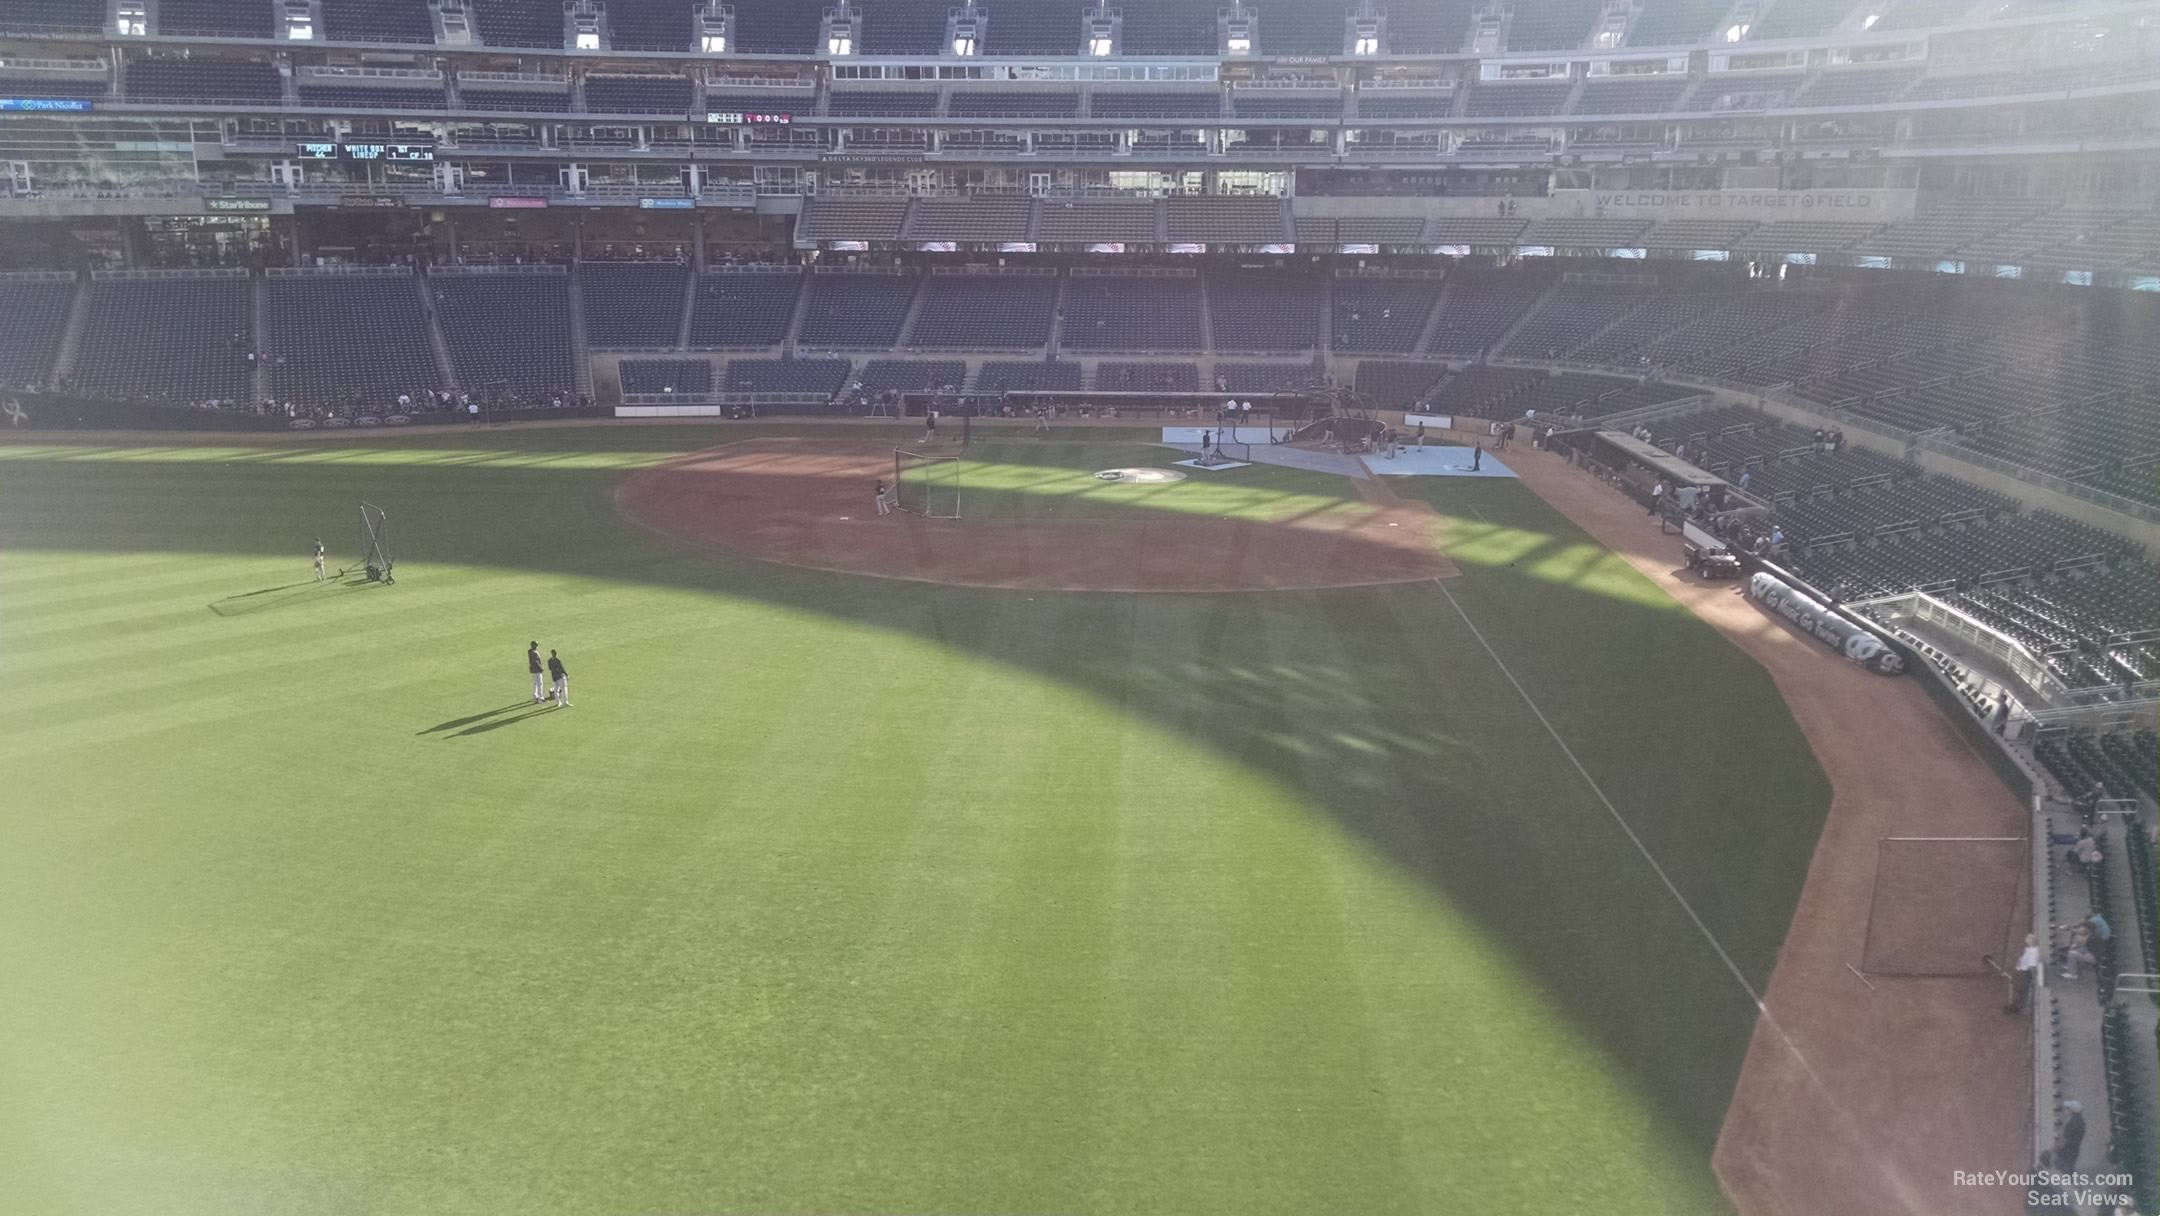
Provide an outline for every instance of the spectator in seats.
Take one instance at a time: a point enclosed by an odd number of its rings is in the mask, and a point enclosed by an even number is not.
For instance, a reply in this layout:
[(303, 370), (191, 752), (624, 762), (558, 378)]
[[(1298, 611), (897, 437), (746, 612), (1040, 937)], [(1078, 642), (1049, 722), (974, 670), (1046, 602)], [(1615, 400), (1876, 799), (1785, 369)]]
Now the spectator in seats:
[(2104, 856), (2092, 831), (2088, 828), (2079, 835), (2066, 852), (2066, 862), (2073, 867), (2083, 867), (2088, 874), (2103, 862)]
[(2096, 814), (2100, 803), (2107, 798), (2107, 791), (2103, 782), (2096, 779), (2084, 793), (2073, 799), (2073, 806), (2082, 821), (2089, 826)]
[(2086, 1129), (2081, 1103), (2075, 1099), (2065, 1099), (2061, 1104), (2065, 1117), (2050, 1158), (2053, 1169), (2061, 1173), (2070, 1173), (2076, 1170)]
[(2089, 927), (2081, 924), (2071, 929), (2069, 938), (2063, 952), (2064, 966), (2060, 976), (2064, 979), (2074, 981), (2080, 978), (2079, 964), (2092, 967), (2097, 971), (2099, 967), (2098, 959), (2091, 949), (2092, 934)]
[(1786, 539), (1781, 527), (1774, 524), (1768, 538), (1772, 551), (1783, 551)]
[(2103, 952), (2113, 947), (2113, 935), (2111, 926), (2101, 911), (2095, 910), (2082, 923), (2092, 930), (2094, 940), (2097, 944), (2096, 949)]

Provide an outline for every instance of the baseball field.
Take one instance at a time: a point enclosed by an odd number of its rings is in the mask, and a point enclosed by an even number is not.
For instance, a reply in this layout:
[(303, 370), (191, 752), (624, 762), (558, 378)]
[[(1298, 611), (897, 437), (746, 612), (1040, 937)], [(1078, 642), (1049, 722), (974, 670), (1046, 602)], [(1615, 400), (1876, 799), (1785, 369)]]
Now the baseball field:
[[(1394, 478), (1384, 490), (1323, 474), (1256, 466), (1151, 486), (1100, 482), (1096, 470), (1168, 464), (1148, 432), (1075, 429), (976, 443), (959, 469), (963, 519), (876, 518), (867, 477), (890, 470), (890, 431), (765, 425), (535, 428), (296, 438), (0, 443), (0, 1192), (19, 1213), (1610, 1213), (1729, 1212), (1710, 1159), (1831, 791), (1763, 668), (1513, 479)], [(388, 512), (397, 583), (312, 579), (308, 553), (322, 536), (334, 575), (360, 558), (360, 501)], [(572, 707), (534, 707), (523, 652), (535, 639), (569, 667)]]

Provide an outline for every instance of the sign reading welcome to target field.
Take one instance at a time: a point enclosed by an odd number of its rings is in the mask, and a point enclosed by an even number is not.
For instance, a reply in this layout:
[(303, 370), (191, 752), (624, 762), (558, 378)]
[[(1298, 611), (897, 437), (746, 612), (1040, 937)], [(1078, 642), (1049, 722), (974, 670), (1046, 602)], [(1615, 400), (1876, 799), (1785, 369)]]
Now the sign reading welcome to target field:
[(1544, 214), (1567, 217), (1662, 220), (1668, 219), (1809, 220), (1882, 224), (1907, 220), (1913, 214), (1915, 191), (1908, 189), (1815, 189), (1811, 190), (1735, 189), (1708, 191), (1612, 190), (1554, 190), (1552, 207)]

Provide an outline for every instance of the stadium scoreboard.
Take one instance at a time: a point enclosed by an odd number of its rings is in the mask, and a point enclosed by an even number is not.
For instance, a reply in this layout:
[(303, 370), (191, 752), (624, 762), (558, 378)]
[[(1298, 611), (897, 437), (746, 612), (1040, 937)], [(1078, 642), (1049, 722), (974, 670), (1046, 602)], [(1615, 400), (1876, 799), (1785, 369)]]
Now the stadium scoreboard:
[(433, 144), (405, 142), (394, 143), (317, 141), (298, 143), (297, 156), (303, 159), (333, 160), (342, 157), (356, 161), (431, 162), (435, 159), (435, 148)]
[(792, 113), (784, 112), (706, 112), (705, 121), (713, 125), (739, 125), (788, 124), (792, 122)]

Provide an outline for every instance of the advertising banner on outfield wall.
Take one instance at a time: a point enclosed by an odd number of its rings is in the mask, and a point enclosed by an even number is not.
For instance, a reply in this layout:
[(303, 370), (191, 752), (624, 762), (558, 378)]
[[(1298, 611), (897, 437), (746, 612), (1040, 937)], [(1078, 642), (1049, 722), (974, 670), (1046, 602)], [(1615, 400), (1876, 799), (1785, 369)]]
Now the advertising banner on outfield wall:
[(1747, 583), (1748, 593), (1768, 608), (1777, 612), (1851, 661), (1879, 674), (1896, 675), (1906, 670), (1903, 656), (1879, 637), (1845, 618), (1772, 574), (1757, 571)]
[(1747, 221), (1802, 220), (1884, 224), (1910, 219), (1914, 210), (1915, 190), (1862, 188), (1802, 190), (1742, 189), (1695, 191), (1625, 190), (1556, 190), (1545, 216), (1645, 220), (1690, 219), (1743, 220)]

